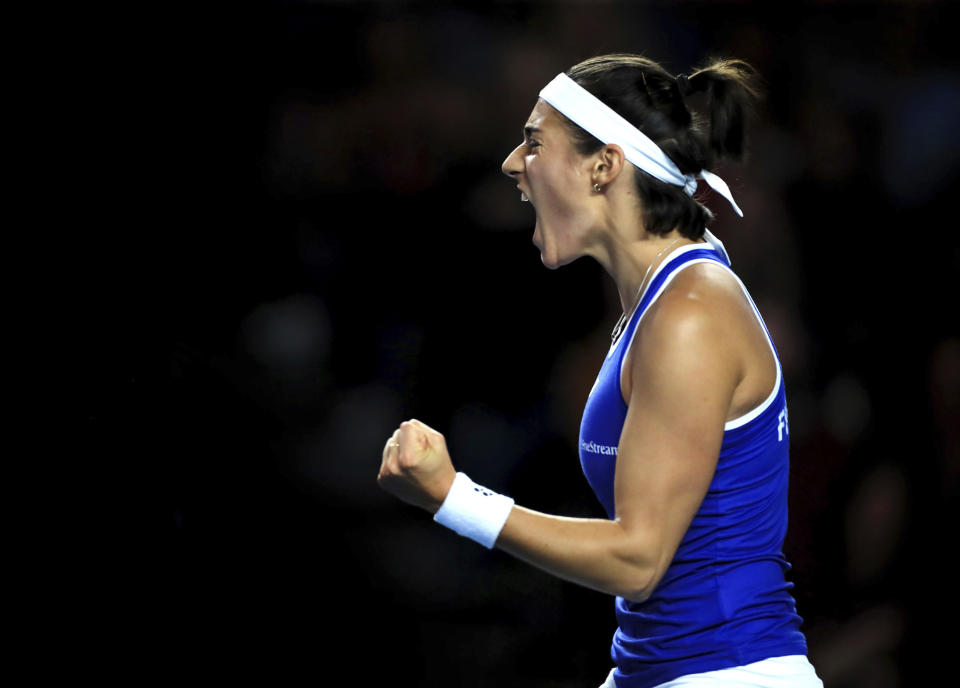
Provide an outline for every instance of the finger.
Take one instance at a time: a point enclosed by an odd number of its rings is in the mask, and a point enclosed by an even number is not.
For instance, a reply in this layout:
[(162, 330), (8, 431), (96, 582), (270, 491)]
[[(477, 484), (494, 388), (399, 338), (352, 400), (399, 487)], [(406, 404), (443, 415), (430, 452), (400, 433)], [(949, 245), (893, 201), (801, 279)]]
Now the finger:
[(399, 427), (393, 433), (386, 442), (384, 446), (384, 454), (386, 454), (390, 447), (397, 444), (399, 433)]
[(414, 418), (413, 418), (406, 422), (418, 428), (423, 432), (426, 433), (434, 432), (433, 428), (419, 420)]
[(400, 427), (393, 433), (388, 449), (388, 467), (395, 473), (399, 473), (400, 438), (401, 434)]
[(396, 467), (395, 462), (399, 445), (398, 441), (399, 429), (397, 429), (388, 439), (384, 446), (380, 471), (378, 477), (385, 475), (390, 473), (392, 469)]
[(435, 441), (443, 438), (442, 434), (430, 426), (417, 419), (411, 419), (409, 422), (417, 427), (421, 430), (429, 445), (433, 445)]
[(390, 467), (390, 459), (388, 445), (384, 450), (382, 459), (378, 474), (378, 480), (382, 480), (384, 478), (389, 475)]
[(419, 457), (421, 457), (429, 446), (426, 440), (426, 436), (421, 427), (410, 421), (401, 424), (398, 440), (399, 445), (397, 455), (398, 462), (401, 467), (408, 465), (414, 465)]

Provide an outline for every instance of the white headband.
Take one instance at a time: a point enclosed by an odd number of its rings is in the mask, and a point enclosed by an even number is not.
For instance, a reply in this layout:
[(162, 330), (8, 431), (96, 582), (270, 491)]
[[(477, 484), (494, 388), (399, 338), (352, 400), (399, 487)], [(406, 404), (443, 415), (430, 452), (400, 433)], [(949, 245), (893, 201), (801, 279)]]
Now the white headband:
[(739, 216), (743, 217), (743, 213), (734, 200), (727, 184), (718, 176), (704, 169), (698, 175), (690, 174), (684, 175), (664, 151), (642, 132), (565, 74), (560, 72), (540, 93), (540, 97), (572, 121), (605, 144), (617, 144), (622, 148), (628, 161), (660, 180), (683, 188), (688, 195), (692, 196), (696, 190), (698, 177), (702, 179), (712, 188), (728, 200)]

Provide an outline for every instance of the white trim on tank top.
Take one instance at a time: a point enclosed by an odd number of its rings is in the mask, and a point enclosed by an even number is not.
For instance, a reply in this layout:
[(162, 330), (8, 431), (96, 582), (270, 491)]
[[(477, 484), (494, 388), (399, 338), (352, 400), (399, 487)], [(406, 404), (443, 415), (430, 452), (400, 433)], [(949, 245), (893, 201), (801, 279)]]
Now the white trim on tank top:
[[(622, 379), (624, 362), (631, 346), (641, 321), (648, 310), (678, 273), (689, 266), (702, 263), (712, 263), (724, 269), (731, 274), (740, 286), (765, 334), (766, 339), (774, 359), (776, 368), (776, 378), (772, 391), (762, 403), (742, 416), (725, 423), (724, 432), (741, 427), (758, 417), (773, 403), (780, 389), (782, 374), (780, 362), (771, 338), (764, 322), (751, 296), (743, 283), (730, 267), (721, 262), (707, 258), (698, 258), (682, 264), (668, 276), (653, 295), (643, 312), (641, 312), (627, 344), (619, 365), (618, 386)], [(701, 248), (713, 249), (707, 244), (693, 244), (682, 247), (671, 253), (661, 262), (650, 281), (651, 285), (656, 276), (673, 257), (689, 250)], [(647, 295), (645, 290), (638, 303)]]

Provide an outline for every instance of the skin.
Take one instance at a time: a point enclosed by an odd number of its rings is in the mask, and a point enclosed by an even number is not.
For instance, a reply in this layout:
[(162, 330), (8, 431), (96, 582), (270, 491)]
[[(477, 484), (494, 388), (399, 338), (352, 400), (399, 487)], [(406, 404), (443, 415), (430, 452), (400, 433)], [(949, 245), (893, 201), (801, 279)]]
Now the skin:
[[(764, 333), (735, 278), (717, 266), (699, 263), (680, 272), (645, 315), (624, 362), (621, 389), (628, 410), (618, 449), (615, 479), (615, 520), (579, 519), (543, 514), (515, 504), (495, 546), (552, 574), (594, 589), (640, 602), (648, 598), (667, 569), (712, 480), (726, 423), (763, 403), (776, 382), (775, 363)], [(666, 250), (694, 243), (675, 232), (663, 237), (646, 233), (633, 178), (635, 169), (613, 143), (586, 157), (576, 153), (560, 115), (544, 101), (538, 101), (525, 126), (524, 141), (511, 152), (501, 167), (533, 204), (537, 216), (533, 239), (547, 268), (557, 268), (585, 255), (597, 260), (616, 282), (625, 313), (631, 313), (648, 269), (655, 270)], [(400, 499), (434, 513), (442, 503), (456, 474), (442, 434), (417, 420), (403, 422), (385, 444), (378, 483)]]

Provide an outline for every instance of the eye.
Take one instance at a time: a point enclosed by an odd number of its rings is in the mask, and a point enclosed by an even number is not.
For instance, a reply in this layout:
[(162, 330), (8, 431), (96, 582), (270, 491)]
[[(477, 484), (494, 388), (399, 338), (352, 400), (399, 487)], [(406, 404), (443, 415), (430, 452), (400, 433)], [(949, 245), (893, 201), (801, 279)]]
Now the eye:
[(526, 149), (527, 148), (531, 150), (536, 148), (540, 146), (540, 142), (530, 139), (525, 142)]

